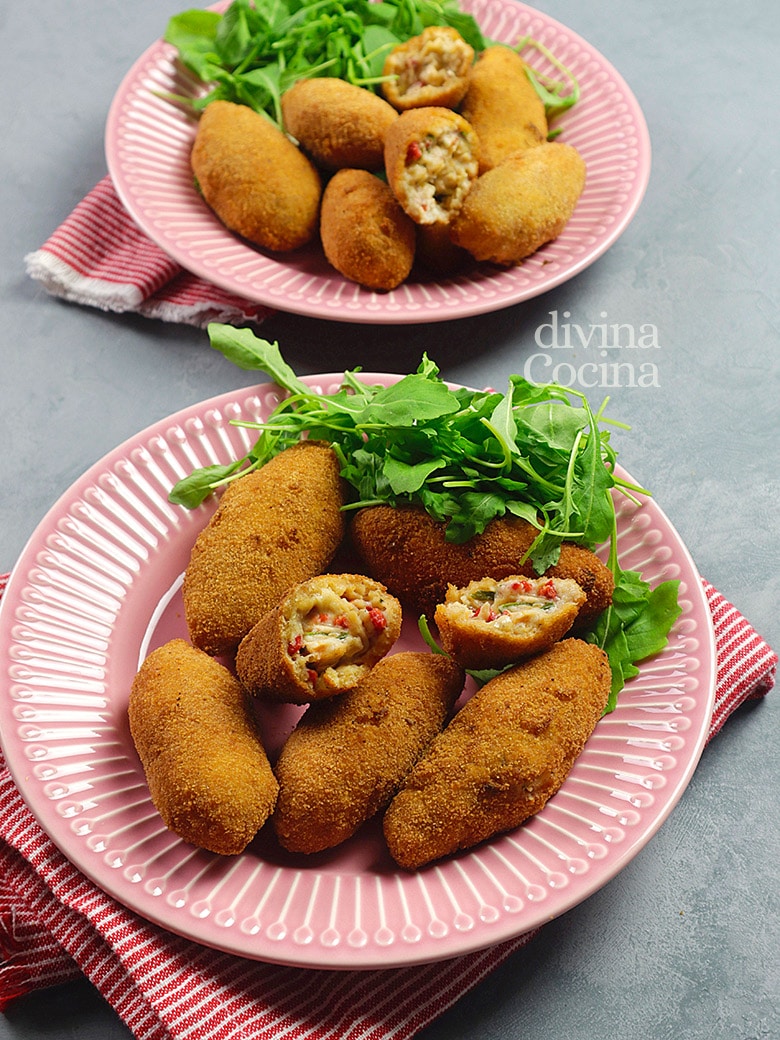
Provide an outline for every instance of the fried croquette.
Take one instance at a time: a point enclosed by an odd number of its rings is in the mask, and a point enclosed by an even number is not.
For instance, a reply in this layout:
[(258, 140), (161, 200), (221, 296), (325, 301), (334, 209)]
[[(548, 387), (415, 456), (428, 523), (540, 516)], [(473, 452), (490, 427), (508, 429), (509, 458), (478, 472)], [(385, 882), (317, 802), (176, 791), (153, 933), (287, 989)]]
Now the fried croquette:
[(336, 78), (315, 77), (298, 81), (280, 97), (284, 127), (317, 163), (329, 169), (354, 168), (377, 170), (382, 169), (385, 133), (398, 114), (390, 104), (371, 91)]
[(325, 571), (345, 533), (342, 506), (345, 501), (337, 457), (329, 445), (306, 440), (285, 450), (261, 467), (243, 476), (226, 488), (217, 511), (195, 541), (185, 573), (182, 591), (186, 622), (192, 644), (213, 655), (231, 653), (258, 620), (275, 607), (289, 587)]
[(550, 797), (559, 789), (603, 712), (611, 686), (610, 668), (604, 651), (592, 644), (568, 637), (547, 651), (503, 673), (483, 686), (462, 708), (410, 772), (384, 815), (384, 832), (389, 851), (400, 866), (412, 870), (516, 827), (543, 808)]
[(382, 92), (392, 106), (400, 111), (418, 107), (435, 106), (455, 108), (460, 104), (469, 86), (469, 74), (474, 58), (474, 50), (455, 29), (449, 26), (432, 26), (425, 27), (422, 33), (396, 46), (386, 58), (383, 70)]
[(235, 855), (243, 851), (273, 811), (279, 787), (246, 704), (246, 693), (226, 667), (182, 639), (174, 639), (151, 653), (142, 664), (132, 684), (128, 708), (131, 734), (145, 773), (154, 805), (167, 827), (185, 841), (222, 855)]
[(346, 278), (374, 291), (390, 291), (404, 281), (411, 271), (415, 254), (415, 224), (403, 210), (386, 183), (366, 170), (345, 169), (339, 171), (331, 178), (324, 192), (321, 213), (320, 236), (325, 255), (331, 265)]
[(340, 694), (354, 687), (391, 648), (400, 634), (402, 615), (400, 603), (378, 582), (358, 574), (329, 574), (317, 576), (293, 587), (277, 607), (260, 620), (240, 643), (235, 662), (237, 676), (250, 694), (266, 699), (302, 704)]
[(586, 171), (584, 160), (574, 147), (560, 142), (550, 142), (508, 158), (478, 178), (451, 226), (452, 241), (466, 250), (478, 261), (487, 261), (504, 266), (516, 264), (559, 236), (571, 217), (585, 185)]
[(404, 210), (415, 222), (421, 224), (448, 223), (461, 207), (477, 175), (478, 169), (479, 141), (471, 126), (456, 112), (440, 107), (423, 107), (402, 112), (387, 131), (385, 143), (385, 171), (389, 185)]
[(226, 227), (256, 245), (274, 252), (291, 251), (311, 241), (317, 232), (321, 190), (320, 176), (313, 164), (292, 141), (264, 116), (244, 105), (215, 100), (206, 107), (200, 117), (191, 154), (191, 165), (199, 189), (205, 201)]
[[(485, 577), (500, 579), (513, 575), (536, 578), (531, 561), (521, 562), (537, 534), (532, 525), (521, 519), (504, 517), (493, 520), (482, 533), (461, 544), (447, 542), (444, 525), (420, 508), (379, 505), (358, 510), (351, 524), (351, 537), (368, 573), (380, 581), (414, 613), (433, 617), (437, 605), (444, 601), (449, 584), (461, 587)], [(545, 576), (574, 579), (587, 597), (575, 623), (577, 630), (585, 629), (611, 603), (614, 581), (611, 570), (589, 549), (564, 541), (557, 564), (547, 570)]]
[(466, 669), (484, 669), (501, 668), (549, 648), (569, 631), (587, 597), (577, 583), (571, 579), (547, 577), (532, 579), (517, 574), (500, 580), (486, 578), (469, 583), (464, 589), (449, 585), (444, 603), (437, 605), (434, 617), (443, 649)]
[(491, 169), (510, 155), (540, 145), (547, 139), (548, 127), (544, 105), (528, 77), (526, 64), (518, 53), (503, 45), (492, 45), (483, 50), (472, 68), (468, 88), (460, 110), (478, 135), (480, 143), (480, 174)]
[(312, 853), (336, 846), (354, 834), (360, 825), (386, 806), (403, 779), (444, 724), (463, 686), (464, 674), (456, 664), (445, 657), (432, 653), (398, 652), (382, 659), (355, 689), (339, 697), (311, 705), (283, 747), (275, 768), (280, 790), (272, 822), (281, 845), (290, 851)]

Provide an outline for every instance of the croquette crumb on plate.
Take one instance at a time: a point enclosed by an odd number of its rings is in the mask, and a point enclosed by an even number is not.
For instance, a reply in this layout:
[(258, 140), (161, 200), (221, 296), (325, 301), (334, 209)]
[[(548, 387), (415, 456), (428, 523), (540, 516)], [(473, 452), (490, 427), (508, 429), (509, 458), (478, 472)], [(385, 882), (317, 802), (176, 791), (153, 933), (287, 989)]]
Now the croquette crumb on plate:
[[(194, 189), (189, 159), (196, 123), (191, 115), (159, 96), (165, 92), (192, 97), (203, 87), (176, 62), (176, 48), (158, 40), (137, 60), (121, 84), (109, 110), (106, 131), (106, 156), (113, 183), (129, 213), (154, 242), (186, 269), (224, 289), (273, 308), (317, 318), (359, 323), (396, 324), (444, 321), (495, 311), (537, 296), (575, 276), (599, 258), (623, 234), (643, 199), (650, 172), (650, 142), (644, 116), (631, 90), (613, 66), (586, 41), (544, 13), (515, 0), (462, 0), (462, 8), (475, 16), (486, 37), (512, 44), (527, 35), (544, 45), (578, 78), (581, 100), (552, 125), (562, 130), (558, 139), (577, 148), (587, 167), (587, 184), (571, 218), (560, 236), (514, 267), (504, 269), (487, 262), (470, 264), (456, 276), (438, 278), (413, 275), (389, 292), (372, 291), (346, 279), (329, 265), (318, 242), (286, 254), (264, 253), (238, 238), (225, 228)], [(539, 53), (530, 48), (522, 54), (538, 71), (560, 78), (553, 66)], [(213, 8), (224, 11), (227, 2)]]
[[(376, 819), (338, 848), (308, 856), (283, 851), (266, 826), (240, 856), (222, 856), (196, 849), (171, 835), (154, 809), (129, 730), (127, 711), (131, 684), (141, 662), (157, 647), (185, 633), (180, 583), (195, 539), (217, 507), (213, 501), (192, 511), (168, 503), (168, 492), (181, 475), (209, 462), (225, 462), (246, 452), (255, 434), (230, 420), (264, 421), (278, 400), (278, 388), (266, 383), (207, 400), (162, 420), (118, 447), (81, 476), (41, 521), (15, 567), (0, 606), (0, 734), (4, 754), (20, 791), (50, 837), (78, 868), (119, 902), (173, 933), (243, 957), (313, 968), (388, 968), (449, 958), (516, 937), (563, 913), (600, 888), (626, 865), (658, 830), (685, 790), (704, 745), (714, 697), (714, 636), (702, 584), (684, 545), (654, 500), (617, 504), (621, 566), (639, 570), (651, 584), (679, 578), (681, 611), (666, 646), (622, 691), (616, 710), (601, 720), (560, 790), (533, 819), (512, 832), (416, 872), (393, 865)], [(302, 710), (292, 705), (270, 705), (259, 718), (269, 756), (276, 753)], [(426, 650), (412, 617), (392, 650)], [(307, 377), (305, 382), (323, 394), (336, 392), (342, 374)], [(365, 373), (367, 382), (390, 384), (400, 377)]]

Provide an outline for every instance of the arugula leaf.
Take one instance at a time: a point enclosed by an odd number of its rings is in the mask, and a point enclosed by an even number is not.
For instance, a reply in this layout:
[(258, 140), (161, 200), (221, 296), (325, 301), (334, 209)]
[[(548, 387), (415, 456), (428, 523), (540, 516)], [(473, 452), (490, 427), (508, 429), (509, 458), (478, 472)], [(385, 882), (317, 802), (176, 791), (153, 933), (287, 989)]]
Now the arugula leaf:
[(681, 610), (678, 603), (679, 580), (669, 580), (661, 583), (652, 590), (636, 571), (618, 569), (612, 604), (598, 620), (586, 638), (600, 646), (607, 654), (612, 672), (612, 688), (606, 712), (614, 710), (619, 692), (628, 679), (638, 674), (637, 664), (658, 652), (666, 645), (669, 633)]
[(377, 391), (366, 408), (365, 419), (367, 423), (378, 422), (388, 426), (414, 426), (420, 420), (434, 419), (455, 412), (458, 407), (458, 401), (443, 383), (434, 381), (420, 374), (409, 374), (398, 382)]
[(635, 620), (625, 627), (625, 632), (632, 663), (645, 660), (659, 652), (665, 646), (668, 633), (681, 611), (678, 601), (679, 581), (671, 580), (662, 583), (648, 593), (643, 608), (639, 611)]
[(588, 416), (580, 411), (568, 407), (564, 401), (553, 399), (542, 401), (533, 408), (530, 408), (524, 418), (527, 429), (536, 433), (539, 439), (551, 448), (558, 450), (567, 450), (577, 436), (587, 425)]
[(230, 325), (215, 323), (210, 323), (207, 328), (210, 338), (211, 346), (218, 350), (238, 367), (247, 370), (262, 370), (283, 388), (293, 393), (310, 393), (308, 386), (299, 380), (291, 367), (284, 362), (277, 344), (256, 337), (249, 329), (238, 329)]
[(169, 20), (164, 37), (166, 41), (182, 51), (186, 51), (190, 54), (203, 53), (214, 53), (217, 30), (223, 17), (215, 11), (191, 9), (172, 16)]
[(586, 541), (592, 545), (605, 541), (609, 537), (612, 526), (614, 510), (609, 493), (614, 484), (610, 470), (604, 464), (601, 442), (597, 430), (592, 430), (590, 435), (583, 438), (584, 444), (580, 453), (580, 466), (573, 474), (569, 492), (573, 517), (573, 523), (583, 531)]
[(191, 509), (196, 508), (217, 488), (223, 484), (237, 469), (237, 463), (231, 463), (226, 465), (216, 464), (199, 469), (177, 483), (174, 489), (170, 492), (169, 499), (173, 504), (179, 504)]
[[(363, 33), (362, 46), (368, 71), (368, 79), (379, 81), (382, 76), (385, 58), (402, 40), (385, 25), (368, 24)], [(375, 7), (381, 5), (371, 5)]]
[(241, 99), (247, 106), (255, 109), (265, 114), (273, 113), (273, 120), (280, 125), (282, 120), (281, 101), (281, 96), (286, 88), (283, 71), (276, 67), (270, 66), (266, 68), (258, 68), (242, 75), (235, 83), (236, 100)]
[[(507, 511), (513, 515), (525, 520), (533, 526), (539, 526), (538, 515), (538, 510), (529, 503), (516, 498), (509, 498), (506, 503)], [(522, 492), (528, 485), (520, 484), (517, 489), (511, 488), (512, 491)]]
[(482, 419), (484, 425), (493, 433), (500, 445), (505, 455), (507, 466), (511, 465), (512, 452), (518, 453), (519, 450), (516, 443), (517, 425), (513, 410), (513, 398), (511, 392), (499, 400), (492, 412), (489, 420)]
[(385, 459), (383, 470), (389, 486), (396, 495), (410, 495), (418, 491), (423, 485), (429, 476), (443, 465), (443, 461), (433, 459), (411, 464), (390, 456)]
[(234, 67), (239, 64), (251, 44), (252, 34), (248, 24), (248, 10), (244, 0), (239, 0), (231, 5), (219, 21), (217, 27), (215, 43), (222, 62), (229, 67)]

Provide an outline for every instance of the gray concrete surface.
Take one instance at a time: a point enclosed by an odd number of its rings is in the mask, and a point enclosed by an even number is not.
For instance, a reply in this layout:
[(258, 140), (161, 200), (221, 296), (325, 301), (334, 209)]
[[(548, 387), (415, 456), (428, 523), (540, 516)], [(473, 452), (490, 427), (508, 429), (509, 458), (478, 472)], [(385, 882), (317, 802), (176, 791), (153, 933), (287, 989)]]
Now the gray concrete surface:
[[(300, 373), (352, 367), (407, 371), (427, 348), (448, 378), (463, 383), (501, 385), (534, 348), (534, 333), (555, 310), (586, 326), (606, 311), (612, 321), (657, 327), (657, 386), (609, 388), (613, 412), (634, 427), (621, 460), (653, 493), (687, 543), (701, 571), (779, 648), (780, 359), (778, 153), (780, 117), (770, 92), (780, 39), (780, 14), (773, 0), (734, 5), (723, 0), (636, 2), (545, 0), (544, 9), (585, 37), (617, 66), (643, 105), (655, 150), (651, 183), (638, 216), (615, 247), (576, 279), (527, 304), (457, 323), (407, 328), (349, 326), (278, 314), (263, 327)], [(84, 469), (125, 438), (180, 407), (253, 380), (211, 351), (202, 332), (131, 317), (117, 317), (57, 302), (25, 277), (22, 257), (41, 243), (104, 173), (103, 130), (109, 102), (125, 71), (183, 4), (162, 0), (55, 0), (47, 5), (3, 2), (2, 127), (2, 304), (4, 328), (0, 382), (0, 570), (9, 569), (44, 512)], [(421, 1034), (421, 1040), (769, 1040), (780, 1037), (778, 951), (778, 730), (780, 703), (776, 691), (760, 705), (742, 710), (707, 749), (680, 804), (646, 848), (607, 886), (561, 918)], [(0, 1040), (113, 1040), (128, 1031), (86, 982), (32, 995), (0, 1015)]]

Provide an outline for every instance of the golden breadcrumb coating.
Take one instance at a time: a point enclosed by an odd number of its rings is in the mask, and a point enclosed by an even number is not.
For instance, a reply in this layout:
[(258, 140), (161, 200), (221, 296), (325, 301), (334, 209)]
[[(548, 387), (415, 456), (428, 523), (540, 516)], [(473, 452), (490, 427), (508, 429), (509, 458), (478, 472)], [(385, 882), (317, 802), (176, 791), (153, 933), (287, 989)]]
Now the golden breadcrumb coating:
[(358, 574), (330, 574), (317, 576), (292, 588), (277, 607), (262, 618), (240, 643), (236, 658), (237, 676), (249, 693), (265, 699), (302, 704), (340, 694), (354, 687), (391, 648), (400, 634), (402, 615), (400, 603), (378, 582)]
[(344, 494), (337, 457), (329, 445), (305, 440), (280, 453), (258, 470), (245, 474), (226, 488), (216, 513), (195, 541), (184, 577), (182, 593), (189, 636), (195, 645), (211, 654), (231, 653), (259, 619), (275, 607), (289, 587), (325, 571), (344, 535), (343, 512)]
[(442, 727), (463, 686), (464, 674), (456, 664), (439, 654), (400, 652), (384, 657), (355, 689), (339, 697), (311, 705), (283, 747), (275, 768), (281, 791), (272, 821), (281, 845), (290, 851), (312, 853), (333, 847), (350, 837), (364, 821), (386, 806), (403, 779)]
[(611, 673), (605, 653), (592, 644), (568, 637), (543, 653), (503, 673), (482, 687), (466, 704), (437, 738), (408, 776), (384, 815), (384, 831), (389, 851), (399, 865), (411, 870), (516, 827), (541, 809), (562, 784), (602, 714), (611, 687)]
[(577, 583), (571, 579), (548, 577), (532, 579), (517, 574), (501, 579), (483, 578), (459, 589), (450, 584), (444, 602), (436, 606), (435, 619), (442, 648), (466, 669), (498, 669), (549, 648), (570, 630), (586, 600), (585, 594)]
[(317, 77), (298, 81), (281, 96), (281, 105), (284, 127), (316, 162), (329, 169), (354, 168), (377, 170), (382, 168), (385, 133), (398, 114), (390, 104), (371, 91), (337, 78)]
[(143, 663), (132, 684), (128, 708), (130, 730), (147, 779), (153, 803), (168, 828), (185, 841), (225, 856), (241, 853), (273, 811), (279, 789), (246, 704), (246, 693), (227, 668), (183, 640), (177, 638), (153, 651)]
[(293, 250), (311, 241), (317, 233), (321, 188), (320, 176), (312, 163), (289, 138), (264, 116), (244, 105), (223, 101), (213, 101), (205, 108), (199, 120), (191, 155), (191, 166), (204, 200), (228, 228), (260, 247), (277, 252)]
[(381, 85), (382, 92), (393, 107), (401, 111), (416, 107), (437, 106), (456, 109), (469, 87), (469, 76), (474, 57), (474, 50), (453, 27), (432, 25), (425, 28), (422, 33), (400, 44), (391, 51), (385, 61), (382, 74), (386, 79)]
[[(420, 508), (398, 508), (390, 506), (375, 506), (359, 510), (350, 525), (351, 539), (369, 573), (384, 584), (414, 615), (425, 614), (432, 619), (437, 605), (444, 601), (449, 584), (461, 587), (485, 577), (500, 579), (512, 575), (535, 576), (531, 562), (519, 563), (538, 532), (526, 521), (513, 518), (502, 518), (492, 521), (482, 533), (460, 545), (446, 541), (445, 526)], [(614, 583), (612, 572), (593, 552), (572, 543), (563, 542), (558, 563), (545, 572), (547, 576), (574, 579), (588, 597), (578, 616), (576, 626), (578, 630), (590, 624), (611, 602)]]
[(325, 255), (331, 265), (346, 278), (375, 291), (390, 291), (403, 282), (411, 271), (415, 254), (415, 224), (403, 210), (386, 183), (368, 171), (356, 169), (342, 169), (331, 178), (324, 192), (321, 213), (320, 236)]
[(585, 184), (586, 170), (584, 161), (575, 147), (559, 142), (550, 142), (508, 158), (478, 178), (451, 226), (452, 240), (479, 261), (487, 261), (504, 266), (516, 264), (559, 236), (572, 216)]
[(472, 125), (480, 140), (480, 173), (493, 168), (510, 155), (540, 145), (547, 140), (548, 128), (544, 105), (530, 81), (526, 71), (527, 65), (518, 53), (503, 45), (492, 45), (483, 50), (471, 71), (468, 89), (460, 109), (461, 113)]

